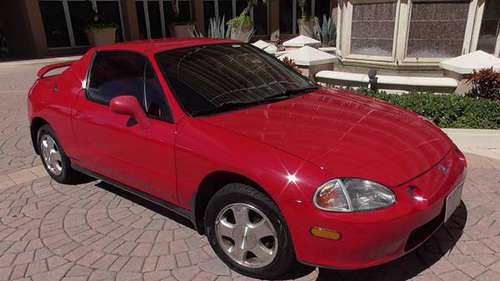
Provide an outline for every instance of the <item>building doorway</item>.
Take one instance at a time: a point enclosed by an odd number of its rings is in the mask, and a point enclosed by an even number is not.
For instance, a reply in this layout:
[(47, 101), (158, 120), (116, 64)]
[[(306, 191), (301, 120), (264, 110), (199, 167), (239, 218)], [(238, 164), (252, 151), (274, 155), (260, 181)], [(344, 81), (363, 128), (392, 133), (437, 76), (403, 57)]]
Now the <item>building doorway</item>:
[[(297, 34), (299, 30), (298, 25), (298, 20), (303, 16), (301, 12), (300, 3), (299, 5), (300, 0), (280, 0), (279, 7), (280, 11), (279, 24), (281, 34)], [(313, 16), (318, 18), (320, 24), (322, 24), (323, 16), (332, 17), (332, 1), (328, 0), (305, 0), (305, 9), (307, 12), (307, 16)]]
[(180, 22), (185, 23), (192, 22), (192, 8), (190, 0), (177, 0), (175, 4), (176, 5), (176, 9), (179, 13), (178, 16), (174, 16), (173, 8), (173, 4), (171, 0), (136, 0), (136, 7), (138, 23), (139, 27), (140, 39), (153, 39), (171, 36), (169, 30), (169, 25), (175, 22), (180, 23)]
[(40, 0), (40, 11), (41, 13), (49, 49), (59, 49), (79, 47), (85, 47), (89, 45), (85, 31), (86, 27), (92, 19), (89, 18), (92, 8), (97, 11), (100, 21), (104, 23), (113, 23), (118, 26), (117, 35), (117, 41), (123, 41), (124, 36), (121, 1), (119, 0)]
[(4, 31), (4, 26), (2, 22), (0, 22), (0, 60), (4, 59), (9, 57), (9, 53), (7, 41), (5, 32)]
[[(233, 18), (241, 14), (248, 5), (248, 0), (204, 0), (203, 6), (204, 8), (204, 18), (205, 32), (208, 33), (209, 22), (211, 18), (217, 18), (222, 19), (223, 17), (226, 23)], [(264, 36), (269, 34), (269, 29), (268, 25), (269, 19), (269, 3), (264, 3), (260, 2), (253, 8), (250, 15), (254, 22), (255, 34), (257, 36)]]

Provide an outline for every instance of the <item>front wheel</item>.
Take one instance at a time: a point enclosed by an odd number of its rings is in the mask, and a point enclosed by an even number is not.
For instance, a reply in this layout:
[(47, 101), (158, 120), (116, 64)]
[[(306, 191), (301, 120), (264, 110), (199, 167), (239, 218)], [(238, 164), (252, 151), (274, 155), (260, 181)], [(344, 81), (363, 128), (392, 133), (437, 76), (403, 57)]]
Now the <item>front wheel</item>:
[(234, 183), (225, 186), (213, 196), (208, 205), (205, 217), (205, 227), (209, 242), (217, 255), (234, 270), (244, 275), (260, 279), (272, 279), (281, 278), (293, 271), (297, 264), (293, 247), (285, 221), (276, 205), (266, 195), (247, 185)]

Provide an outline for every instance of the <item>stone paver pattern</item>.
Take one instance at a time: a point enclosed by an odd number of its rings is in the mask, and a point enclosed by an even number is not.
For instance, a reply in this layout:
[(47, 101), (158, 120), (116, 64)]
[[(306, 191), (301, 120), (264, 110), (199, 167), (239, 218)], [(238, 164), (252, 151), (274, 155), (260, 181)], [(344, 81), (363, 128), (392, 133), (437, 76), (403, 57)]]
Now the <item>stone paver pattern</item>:
[[(66, 281), (131, 280), (251, 280), (232, 271), (219, 260), (211, 249), (205, 237), (201, 236), (173, 215), (158, 212), (130, 196), (123, 196), (113, 192), (113, 188), (98, 181), (77, 185), (61, 185), (51, 180), (44, 170), (38, 157), (34, 154), (30, 140), (26, 112), (26, 95), (35, 78), (36, 70), (42, 65), (24, 65), (0, 67), (0, 280)], [(447, 224), (438, 230), (435, 236), (415, 251), (391, 263), (369, 269), (353, 271), (342, 271), (318, 269), (303, 273), (301, 280), (487, 280), (500, 281), (500, 160), (467, 153), (470, 167), (463, 195), (463, 202)]]

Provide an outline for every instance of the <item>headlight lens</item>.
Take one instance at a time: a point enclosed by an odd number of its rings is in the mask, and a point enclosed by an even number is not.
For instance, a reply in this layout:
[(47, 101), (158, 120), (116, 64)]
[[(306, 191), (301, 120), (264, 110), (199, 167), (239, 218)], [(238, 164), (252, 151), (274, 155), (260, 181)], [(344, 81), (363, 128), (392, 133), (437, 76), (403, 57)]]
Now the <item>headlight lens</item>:
[(335, 179), (328, 182), (318, 188), (313, 199), (315, 205), (320, 209), (329, 211), (344, 212), (352, 212), (378, 209), (387, 207), (395, 203), (396, 199), (394, 194), (391, 190), (384, 186), (368, 180), (345, 178), (343, 179)]

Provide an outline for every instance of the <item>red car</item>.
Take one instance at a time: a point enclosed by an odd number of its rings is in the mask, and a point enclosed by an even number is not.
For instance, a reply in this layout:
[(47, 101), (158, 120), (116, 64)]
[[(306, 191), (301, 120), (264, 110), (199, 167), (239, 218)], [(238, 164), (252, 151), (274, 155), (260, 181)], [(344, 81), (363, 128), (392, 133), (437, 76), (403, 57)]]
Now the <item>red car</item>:
[[(266, 279), (279, 278), (290, 272), (297, 263), (340, 269), (359, 269), (385, 263), (402, 256), (426, 241), (451, 215), (459, 205), (466, 168), (466, 158), (445, 134), (425, 118), (378, 100), (341, 90), (320, 88), (275, 58), (250, 45), (231, 41), (203, 39), (169, 40), (125, 43), (92, 49), (77, 61), (48, 66), (39, 70), (38, 79), (29, 94), (29, 117), (33, 144), (51, 177), (62, 184), (72, 182), (82, 173), (96, 177), (169, 209), (191, 220), (198, 232), (206, 235), (216, 254), (233, 269), (248, 276)], [(66, 67), (60, 75), (48, 75), (53, 69)]]

